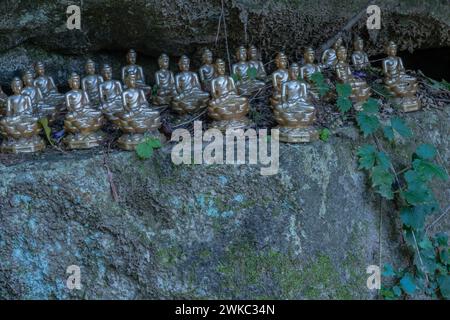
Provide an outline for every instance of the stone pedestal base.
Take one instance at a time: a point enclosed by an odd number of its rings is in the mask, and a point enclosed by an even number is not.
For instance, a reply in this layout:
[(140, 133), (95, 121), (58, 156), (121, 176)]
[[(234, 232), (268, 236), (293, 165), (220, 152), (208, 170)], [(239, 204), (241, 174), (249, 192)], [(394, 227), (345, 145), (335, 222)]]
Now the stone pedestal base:
[(244, 118), (238, 119), (237, 119), (213, 121), (208, 127), (211, 128), (219, 129), (220, 131), (224, 132), (228, 129), (241, 129), (245, 130), (246, 129), (252, 125), (252, 122), (246, 117), (242, 117)]
[(277, 126), (278, 127), (274, 128), (279, 130), (279, 141), (283, 142), (292, 143), (306, 143), (315, 141), (319, 139), (319, 131), (313, 127), (309, 127), (297, 128)]
[(142, 133), (125, 133), (118, 139), (117, 143), (119, 148), (125, 150), (129, 151), (133, 151), (136, 149), (137, 145), (143, 142), (148, 138), (154, 138), (158, 139), (162, 142), (164, 142), (164, 137), (160, 134), (158, 130), (154, 130), (144, 134)]
[(102, 145), (101, 144), (105, 138), (105, 134), (101, 131), (96, 131), (98, 132), (93, 132), (85, 134), (80, 133), (74, 134), (70, 134), (64, 138), (64, 142), (68, 149), (88, 149)]
[(31, 138), (26, 138), (17, 140), (11, 139), (5, 139), (2, 143), (0, 147), (0, 152), (5, 153), (12, 153), (16, 154), (21, 153), (32, 153), (44, 150), (45, 148), (45, 143), (43, 139), (39, 136), (35, 136)]
[(420, 102), (416, 96), (410, 96), (406, 97), (397, 97), (392, 99), (392, 101), (401, 111), (406, 112), (412, 112), (417, 111), (421, 109), (421, 105)]

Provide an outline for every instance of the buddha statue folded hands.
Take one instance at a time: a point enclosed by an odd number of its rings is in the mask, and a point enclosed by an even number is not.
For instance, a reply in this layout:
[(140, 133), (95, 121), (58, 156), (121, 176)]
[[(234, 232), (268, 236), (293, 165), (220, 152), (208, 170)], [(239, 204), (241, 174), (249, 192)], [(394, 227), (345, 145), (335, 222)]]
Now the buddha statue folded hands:
[(252, 45), (248, 48), (248, 60), (249, 68), (254, 68), (256, 71), (256, 79), (263, 81), (265, 81), (267, 77), (267, 74), (263, 63), (260, 59), (258, 51), (256, 47)]
[(337, 57), (338, 61), (335, 67), (336, 76), (339, 82), (348, 84), (352, 87), (352, 92), (350, 98), (352, 101), (354, 108), (358, 111), (362, 110), (362, 106), (367, 100), (371, 94), (371, 89), (364, 80), (354, 77), (350, 68), (347, 62), (347, 51), (345, 47), (340, 47), (337, 52)]
[(321, 58), (322, 66), (324, 68), (328, 68), (333, 69), (334, 67), (337, 63), (337, 53), (338, 49), (342, 46), (343, 41), (341, 37), (339, 37), (335, 42), (332, 47), (324, 51)]
[(392, 100), (394, 104), (399, 106), (403, 112), (410, 112), (420, 110), (421, 107), (420, 102), (416, 96), (416, 92), (418, 87), (417, 79), (411, 76), (406, 74), (402, 59), (397, 56), (397, 47), (394, 42), (390, 42), (386, 49), (388, 57), (384, 59), (382, 63), (384, 75), (385, 75), (384, 82), (386, 87), (394, 96)]
[(64, 107), (65, 96), (63, 94), (59, 93), (57, 88), (52, 77), (45, 75), (45, 68), (42, 62), (38, 61), (35, 65), (36, 77), (34, 80), (34, 86), (38, 88), (43, 96), (43, 100), (46, 105), (50, 105), (58, 111)]
[(112, 79), (112, 70), (111, 65), (105, 64), (102, 70), (103, 82), (99, 85), (99, 89), (100, 109), (105, 116), (108, 120), (112, 121), (116, 119), (116, 113), (123, 111), (123, 105), (122, 94), (123, 90), (120, 81)]
[(39, 88), (34, 86), (34, 79), (32, 71), (26, 71), (22, 77), (23, 82), (25, 86), (22, 90), (22, 94), (30, 97), (33, 108), (34, 113), (38, 118), (42, 118), (46, 117), (51, 124), (55, 119), (57, 111), (55, 106), (45, 103), (43, 96)]
[(200, 81), (202, 85), (202, 89), (207, 92), (211, 93), (211, 82), (215, 75), (215, 69), (213, 63), (213, 56), (211, 50), (210, 50), (206, 48), (203, 52), (202, 57), (202, 61), (203, 65), (200, 67), (199, 72)]
[(64, 122), (64, 128), (68, 135), (64, 138), (64, 142), (69, 149), (88, 149), (94, 147), (99, 146), (105, 137), (104, 133), (100, 130), (104, 123), (102, 112), (92, 107), (90, 104), (89, 98), (86, 92), (80, 89), (80, 76), (74, 72), (68, 80), (71, 90), (65, 94), (66, 102), (67, 112)]
[(233, 78), (229, 76), (225, 75), (225, 63), (222, 59), (218, 59), (215, 64), (216, 76), (211, 83), (211, 90), (212, 98), (209, 103), (208, 108), (208, 115), (213, 121), (210, 126), (210, 127), (225, 131), (228, 129), (239, 129), (247, 127), (250, 125), (250, 121), (247, 117), (249, 110), (248, 98), (238, 95)]
[(273, 91), (272, 97), (270, 99), (271, 106), (273, 107), (277, 105), (281, 102), (281, 95), (282, 87), (285, 82), (289, 80), (289, 73), (287, 67), (288, 62), (287, 57), (283, 52), (279, 52), (275, 58), (275, 62), (277, 67), (276, 71), (272, 73), (272, 77)]
[(151, 86), (147, 85), (145, 82), (145, 78), (142, 66), (136, 64), (137, 58), (137, 54), (134, 49), (130, 49), (127, 54), (126, 58), (127, 58), (128, 65), (124, 66), (122, 69), (122, 82), (126, 85), (126, 79), (129, 74), (135, 74), (136, 78), (136, 87), (143, 90), (146, 96), (150, 95), (152, 90)]
[(358, 37), (356, 37), (353, 42), (354, 50), (351, 57), (352, 64), (355, 70), (359, 71), (367, 68), (370, 67), (370, 63), (366, 52), (364, 52), (364, 42), (362, 38)]
[(152, 109), (146, 99), (144, 92), (136, 86), (136, 79), (134, 74), (130, 74), (126, 80), (127, 89), (122, 93), (123, 104), (124, 108), (122, 112), (117, 113), (114, 122), (120, 129), (123, 134), (118, 140), (118, 145), (121, 149), (128, 150), (135, 150), (136, 146), (150, 136), (161, 139), (161, 136), (158, 130), (161, 125), (159, 111)]
[(100, 107), (100, 98), (99, 87), (104, 80), (101, 76), (95, 73), (96, 69), (95, 68), (95, 63), (90, 58), (86, 63), (85, 69), (86, 71), (86, 76), (82, 80), (81, 84), (81, 88), (88, 94), (89, 100), (92, 106), (97, 108)]
[(236, 80), (236, 86), (239, 95), (248, 96), (254, 94), (263, 89), (265, 85), (264, 81), (258, 80), (256, 77), (252, 78), (249, 74), (250, 65), (247, 61), (247, 51), (245, 47), (241, 46), (237, 50), (236, 54), (238, 62), (232, 65), (232, 70), (233, 76)]
[(153, 105), (158, 106), (163, 106), (170, 105), (172, 98), (176, 95), (175, 80), (173, 72), (169, 70), (169, 58), (167, 54), (163, 54), (159, 57), (158, 62), (160, 69), (155, 74), (156, 87), (157, 89), (156, 95), (153, 96)]
[(298, 80), (299, 72), (299, 66), (294, 62), (289, 69), (289, 80), (282, 85), (282, 94), (281, 102), (273, 107), (274, 116), (279, 125), (275, 128), (279, 130), (279, 141), (294, 143), (306, 142), (310, 142), (318, 139), (319, 135), (318, 131), (313, 127), (316, 117), (315, 118), (316, 111), (314, 106), (309, 103), (308, 94), (308, 89), (307, 84), (303, 81)]
[(183, 55), (179, 61), (180, 72), (176, 75), (175, 80), (177, 93), (173, 98), (171, 105), (172, 105), (172, 110), (181, 115), (185, 115), (194, 113), (206, 107), (210, 96), (209, 93), (202, 90), (198, 76), (195, 72), (189, 71), (190, 61), (188, 57)]
[(39, 151), (45, 149), (45, 143), (39, 135), (41, 131), (41, 127), (38, 123), (38, 117), (34, 115), (31, 98), (29, 96), (22, 94), (23, 85), (21, 80), (17, 77), (13, 79), (11, 86), (13, 93), (13, 95), (8, 98), (4, 117), (0, 121), (0, 133), (3, 137), (3, 141), (0, 147), (0, 152), (11, 153), (27, 153)]
[(304, 80), (307, 83), (309, 91), (314, 98), (319, 99), (319, 93), (312, 79), (312, 75), (316, 73), (320, 73), (321, 69), (319, 65), (314, 63), (315, 57), (315, 53), (313, 48), (309, 47), (305, 49), (303, 57), (304, 57), (304, 65), (300, 69), (300, 78)]

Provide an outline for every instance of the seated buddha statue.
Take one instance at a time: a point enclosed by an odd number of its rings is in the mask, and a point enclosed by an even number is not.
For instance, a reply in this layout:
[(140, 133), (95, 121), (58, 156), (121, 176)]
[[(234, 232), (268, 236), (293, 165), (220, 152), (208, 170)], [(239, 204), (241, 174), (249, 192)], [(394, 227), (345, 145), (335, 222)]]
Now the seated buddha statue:
[(248, 49), (248, 60), (249, 68), (255, 68), (257, 71), (256, 75), (256, 79), (263, 81), (265, 81), (267, 77), (267, 74), (263, 63), (260, 59), (259, 54), (257, 48), (253, 45), (251, 45)]
[(5, 114), (6, 110), (6, 103), (8, 98), (6, 94), (5, 94), (0, 85), (0, 117)]
[(203, 52), (202, 57), (202, 63), (203, 63), (199, 70), (199, 75), (203, 90), (210, 93), (211, 91), (211, 82), (215, 75), (214, 73), (213, 56), (211, 50), (210, 50), (206, 48)]
[(328, 49), (323, 52), (321, 60), (323, 69), (324, 68), (329, 68), (333, 69), (335, 65), (337, 62), (337, 51), (342, 45), (343, 41), (341, 37), (339, 37), (335, 42), (332, 47)]
[(317, 141), (319, 135), (317, 130), (313, 127), (316, 117), (315, 118), (316, 111), (314, 106), (309, 103), (308, 94), (308, 85), (303, 81), (298, 80), (300, 67), (294, 62), (289, 69), (289, 80), (283, 83), (280, 103), (274, 106), (273, 110), (275, 118), (279, 125), (276, 127), (279, 131), (279, 137), (280, 141), (293, 143)]
[(28, 70), (23, 74), (22, 79), (24, 84), (24, 88), (23, 88), (21, 93), (30, 97), (35, 115), (40, 118), (47, 117), (49, 122), (54, 122), (56, 114), (56, 110), (54, 106), (45, 103), (43, 96), (39, 88), (34, 86), (34, 76), (32, 71)]
[(184, 55), (179, 59), (179, 66), (180, 72), (176, 75), (175, 80), (177, 94), (173, 97), (172, 104), (172, 109), (177, 113), (183, 115), (193, 113), (201, 109), (206, 107), (209, 99), (209, 93), (202, 90), (198, 75), (195, 72), (189, 71), (190, 65), (190, 59)]
[(136, 146), (150, 136), (161, 138), (158, 130), (161, 125), (159, 112), (151, 108), (142, 89), (137, 87), (137, 80), (135, 74), (129, 74), (126, 80), (127, 89), (123, 91), (122, 95), (123, 105), (124, 106), (123, 111), (117, 113), (116, 118), (113, 122), (119, 127), (123, 134), (118, 140), (118, 145), (121, 149), (128, 150), (135, 150)]
[(273, 91), (272, 97), (270, 98), (270, 102), (273, 107), (281, 102), (281, 95), (282, 87), (283, 83), (289, 80), (289, 73), (287, 69), (288, 60), (285, 54), (280, 51), (275, 58), (275, 62), (277, 67), (276, 71), (272, 73), (272, 77)]
[(244, 46), (240, 46), (237, 50), (236, 55), (238, 62), (232, 65), (232, 70), (233, 76), (237, 78), (236, 85), (239, 95), (249, 96), (263, 89), (265, 84), (261, 81), (256, 78), (253, 79), (249, 76), (248, 71), (250, 67), (247, 61), (247, 51)]
[(99, 84), (99, 89), (100, 109), (105, 116), (108, 120), (112, 121), (116, 118), (115, 114), (123, 110), (122, 91), (123, 93), (122, 85), (120, 81), (112, 79), (112, 70), (111, 65), (105, 64), (102, 69), (102, 74), (103, 82)]
[(169, 59), (168, 55), (163, 53), (158, 59), (158, 63), (160, 68), (155, 74), (155, 78), (157, 89), (156, 95), (153, 96), (153, 105), (158, 106), (163, 106), (170, 105), (172, 98), (176, 95), (175, 82), (174, 76), (173, 72), (169, 70)]
[(38, 61), (35, 65), (35, 69), (37, 77), (34, 80), (34, 86), (38, 88), (41, 92), (43, 96), (44, 103), (49, 105), (53, 107), (57, 110), (64, 107), (64, 95), (59, 93), (57, 88), (52, 77), (45, 74), (45, 68), (42, 62)]
[(136, 87), (142, 89), (147, 97), (151, 94), (151, 87), (145, 83), (145, 78), (144, 73), (142, 67), (136, 64), (137, 57), (137, 53), (134, 49), (130, 49), (127, 54), (127, 60), (128, 64), (122, 68), (122, 82), (126, 84), (126, 79), (128, 75), (132, 73), (136, 75)]
[(421, 107), (420, 103), (416, 96), (416, 92), (418, 86), (416, 78), (406, 74), (404, 66), (401, 58), (397, 56), (397, 47), (395, 43), (391, 41), (388, 45), (386, 49), (388, 57), (384, 59), (382, 63), (384, 75), (385, 76), (384, 81), (386, 88), (394, 95), (393, 102), (401, 108), (405, 112), (418, 111)]
[(355, 70), (362, 70), (370, 66), (370, 64), (367, 53), (365, 52), (364, 51), (364, 42), (362, 38), (358, 37), (356, 37), (353, 42), (354, 50), (351, 57), (352, 63), (353, 66)]
[(340, 83), (345, 83), (351, 85), (352, 91), (350, 98), (356, 111), (360, 111), (362, 108), (362, 106), (367, 100), (371, 94), (370, 88), (364, 80), (356, 78), (353, 75), (350, 67), (347, 61), (347, 51), (345, 47), (341, 46), (337, 52), (337, 58), (338, 62), (335, 66), (335, 70), (337, 79)]
[(103, 77), (95, 73), (96, 69), (95, 68), (95, 63), (90, 58), (86, 63), (85, 67), (86, 75), (82, 80), (81, 85), (82, 90), (86, 92), (89, 98), (91, 105), (95, 107), (99, 107), (100, 103), (99, 85), (103, 82)]
[(225, 74), (225, 62), (221, 59), (217, 59), (215, 65), (216, 76), (211, 83), (211, 92), (212, 98), (208, 105), (208, 116), (213, 120), (211, 127), (224, 131), (230, 128), (236, 129), (247, 127), (250, 123), (249, 119), (245, 116), (249, 113), (249, 105), (248, 100), (246, 97), (238, 95), (237, 90), (233, 78)]
[(68, 82), (71, 89), (65, 95), (66, 105), (68, 112), (66, 115), (64, 122), (64, 128), (68, 135), (64, 138), (64, 142), (69, 149), (88, 149), (94, 147), (99, 146), (106, 136), (103, 133), (100, 129), (104, 123), (102, 112), (91, 106), (88, 95), (85, 91), (80, 89), (80, 78), (78, 74), (74, 73), (70, 77)]
[(309, 89), (309, 92), (317, 99), (319, 96), (317, 89), (315, 87), (314, 83), (311, 78), (311, 76), (315, 73), (321, 72), (321, 70), (320, 66), (314, 63), (315, 58), (315, 54), (314, 50), (310, 47), (309, 47), (305, 49), (304, 54), (304, 64), (300, 69), (300, 78), (304, 80), (308, 85)]
[(12, 80), (11, 88), (14, 93), (7, 100), (5, 115), (0, 121), (0, 133), (3, 137), (3, 141), (0, 147), (1, 152), (8, 153), (27, 153), (39, 151), (45, 149), (45, 143), (39, 135), (41, 127), (38, 123), (38, 117), (34, 115), (32, 102), (30, 96), (22, 94), (23, 85), (21, 80), (17, 77)]

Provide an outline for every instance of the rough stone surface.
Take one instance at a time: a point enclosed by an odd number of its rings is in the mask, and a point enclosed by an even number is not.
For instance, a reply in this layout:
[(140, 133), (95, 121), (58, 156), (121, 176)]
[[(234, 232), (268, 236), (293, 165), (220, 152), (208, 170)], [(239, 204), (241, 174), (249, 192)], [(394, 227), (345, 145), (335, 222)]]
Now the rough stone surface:
[[(120, 198), (118, 202), (113, 202), (102, 150), (81, 151), (62, 154), (48, 151), (44, 154), (18, 160), (13, 164), (0, 164), (0, 297), (34, 299), (97, 298), (259, 298), (291, 299), (306, 298), (376, 298), (376, 294), (366, 288), (366, 269), (368, 265), (390, 262), (396, 266), (406, 265), (408, 257), (401, 243), (398, 215), (391, 203), (381, 201), (367, 185), (367, 176), (357, 169), (356, 149), (365, 142), (353, 128), (342, 128), (327, 143), (319, 141), (309, 145), (280, 145), (280, 173), (272, 176), (261, 176), (259, 166), (201, 165), (175, 165), (171, 162), (169, 145), (156, 152), (151, 160), (139, 161), (133, 153), (113, 151), (106, 159)], [(420, 142), (433, 142), (440, 152), (439, 162), (450, 170), (450, 113), (447, 107), (445, 111), (433, 110), (411, 114), (405, 117), (417, 138), (388, 149), (394, 155), (394, 165), (400, 169), (408, 163), (410, 154)], [(66, 289), (66, 268), (70, 265), (81, 266), (82, 291)], [(449, 206), (450, 190), (448, 183), (437, 183), (434, 187), (443, 207)], [(432, 231), (449, 231), (450, 222), (446, 216)]]
[[(82, 0), (82, 30), (67, 30), (66, 25), (66, 8), (75, 1), (63, 0), (59, 1), (47, 0), (34, 1), (22, 0), (5, 0), (0, 3), (0, 83), (5, 86), (9, 84), (11, 77), (29, 68), (37, 59), (42, 60), (48, 65), (48, 72), (54, 76), (59, 86), (66, 86), (67, 76), (74, 71), (83, 72), (83, 63), (88, 57), (93, 58), (100, 64), (107, 61), (113, 64), (116, 76), (120, 65), (125, 63), (125, 51), (132, 46), (141, 53), (139, 61), (144, 67), (149, 81), (153, 83), (153, 73), (157, 67), (156, 59), (163, 50), (175, 59), (185, 52), (193, 57), (193, 65), (198, 67), (201, 49), (205, 46), (213, 48), (217, 56), (227, 57), (223, 28), (217, 38), (218, 21), (221, 15), (221, 0), (173, 0), (169, 1), (151, 0)], [(272, 60), (276, 51), (283, 50), (293, 59), (300, 59), (300, 48), (307, 46), (319, 47), (341, 30), (352, 17), (366, 8), (369, 1), (365, 0), (348, 1), (336, 0), (326, 1), (308, 0), (304, 1), (278, 0), (261, 1), (257, 0), (224, 0), (229, 48), (232, 56), (237, 45), (251, 43), (260, 47), (265, 61)], [(369, 35), (366, 28), (366, 19), (360, 19), (345, 37), (347, 43), (351, 38), (351, 33), (359, 33), (366, 39), (369, 54), (381, 54), (387, 39), (398, 41), (400, 50), (448, 47), (450, 43), (450, 7), (447, 0), (419, 1), (386, 0), (379, 3), (382, 15), (382, 30)]]

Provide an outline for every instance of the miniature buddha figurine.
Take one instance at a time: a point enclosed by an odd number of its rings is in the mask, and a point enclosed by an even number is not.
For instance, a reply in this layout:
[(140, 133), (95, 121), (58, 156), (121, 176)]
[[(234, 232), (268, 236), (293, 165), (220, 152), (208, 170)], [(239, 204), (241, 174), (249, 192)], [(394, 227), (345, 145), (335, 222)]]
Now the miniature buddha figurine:
[(367, 53), (364, 52), (364, 42), (362, 38), (358, 37), (356, 37), (353, 42), (354, 50), (351, 57), (353, 68), (358, 71), (366, 68), (370, 66), (370, 64)]
[(45, 68), (42, 62), (38, 61), (35, 65), (35, 69), (37, 76), (34, 80), (34, 86), (38, 88), (41, 92), (43, 96), (44, 103), (49, 105), (53, 107), (57, 110), (64, 107), (64, 95), (59, 93), (57, 88), (52, 77), (45, 74)]
[(343, 41), (341, 37), (339, 37), (336, 41), (331, 48), (328, 49), (323, 52), (321, 61), (324, 68), (329, 68), (333, 69), (337, 62), (337, 51), (342, 45)]
[(397, 47), (395, 43), (391, 41), (388, 45), (386, 49), (388, 57), (384, 59), (382, 63), (383, 67), (383, 71), (385, 76), (384, 81), (386, 88), (395, 96), (393, 99), (394, 104), (398, 105), (405, 112), (410, 112), (420, 110), (421, 106), (419, 101), (415, 95), (417, 90), (418, 85), (415, 78), (406, 74), (404, 66), (401, 58), (397, 56)]
[(251, 79), (248, 74), (249, 67), (249, 63), (247, 61), (247, 51), (244, 46), (240, 46), (237, 50), (236, 55), (238, 62), (232, 65), (232, 70), (233, 74), (237, 79), (236, 86), (239, 94), (245, 96), (249, 96), (255, 93), (264, 88), (264, 82), (256, 79)]
[(108, 120), (112, 121), (116, 119), (115, 114), (123, 110), (123, 104), (122, 95), (123, 89), (120, 81), (112, 79), (112, 70), (111, 65), (105, 64), (102, 70), (103, 82), (99, 84), (100, 109), (105, 116)]
[(276, 55), (275, 61), (277, 69), (272, 75), (273, 90), (273, 94), (270, 100), (272, 107), (273, 107), (281, 102), (281, 95), (282, 87), (283, 83), (289, 80), (289, 73), (287, 69), (288, 60), (285, 54), (281, 52)]
[(0, 132), (3, 137), (3, 141), (0, 147), (1, 152), (10, 153), (27, 153), (39, 151), (45, 149), (45, 143), (39, 135), (41, 127), (38, 123), (38, 117), (33, 114), (33, 108), (31, 99), (29, 96), (22, 94), (23, 85), (21, 80), (17, 77), (12, 80), (11, 86), (13, 93), (7, 100), (7, 103), (5, 113), (5, 117), (0, 120)]
[(319, 97), (319, 95), (314, 85), (314, 83), (311, 78), (311, 77), (314, 73), (318, 73), (322, 72), (320, 66), (314, 63), (315, 58), (315, 54), (314, 50), (310, 47), (309, 47), (305, 49), (304, 56), (304, 63), (305, 63), (300, 69), (300, 78), (304, 80), (308, 85), (309, 91), (313, 97), (314, 96), (317, 100)]
[(170, 105), (172, 98), (176, 95), (175, 82), (174, 76), (173, 72), (169, 70), (169, 59), (168, 55), (163, 53), (159, 58), (158, 62), (160, 69), (155, 73), (155, 77), (157, 89), (156, 95), (153, 98), (153, 104), (156, 106), (161, 106)]
[(64, 142), (69, 149), (86, 149), (99, 146), (105, 137), (102, 131), (100, 130), (104, 122), (104, 119), (101, 112), (91, 106), (88, 95), (85, 91), (80, 89), (80, 78), (78, 74), (73, 73), (68, 82), (71, 90), (65, 94), (67, 112), (64, 122), (64, 128), (68, 135), (64, 138)]
[(179, 59), (179, 66), (180, 72), (176, 75), (175, 80), (177, 93), (172, 100), (172, 109), (179, 114), (183, 115), (195, 112), (202, 108), (206, 107), (209, 99), (209, 93), (202, 91), (198, 76), (195, 72), (189, 71), (190, 65), (190, 59), (184, 55)]
[(0, 117), (6, 113), (6, 105), (8, 97), (7, 96), (3, 91), (0, 85)]
[(124, 107), (123, 111), (116, 114), (117, 118), (114, 122), (124, 134), (118, 139), (118, 145), (121, 149), (128, 150), (135, 150), (136, 146), (143, 141), (149, 136), (160, 138), (160, 135), (157, 129), (161, 126), (160, 119), (160, 113), (156, 110), (152, 110), (142, 89), (137, 88), (137, 80), (135, 74), (129, 74), (126, 80), (127, 89), (122, 94), (122, 98)]
[(282, 84), (281, 103), (274, 106), (274, 116), (279, 125), (276, 129), (279, 129), (279, 137), (280, 141), (293, 143), (306, 142), (310, 142), (318, 139), (319, 135), (318, 131), (313, 126), (316, 112), (315, 107), (308, 102), (308, 91), (307, 84), (303, 81), (298, 80), (299, 74), (299, 66), (294, 62), (289, 69), (289, 80)]
[(215, 72), (213, 62), (213, 57), (212, 52), (208, 49), (203, 50), (202, 59), (203, 65), (200, 67), (199, 72), (200, 80), (202, 85), (202, 89), (207, 92), (211, 93), (211, 82), (215, 75), (214, 72)]
[(230, 128), (238, 129), (248, 127), (251, 121), (246, 116), (249, 111), (249, 105), (248, 100), (246, 97), (238, 95), (233, 78), (229, 76), (225, 75), (225, 62), (221, 59), (217, 59), (215, 64), (216, 76), (211, 83), (211, 90), (212, 98), (209, 103), (208, 108), (208, 116), (214, 120), (211, 127), (224, 131)]
[(347, 62), (347, 51), (345, 47), (341, 46), (337, 52), (337, 57), (338, 61), (335, 67), (336, 74), (337, 78), (340, 83), (346, 83), (350, 85), (352, 89), (352, 93), (350, 97), (354, 106), (355, 110), (359, 111), (362, 109), (362, 105), (366, 102), (369, 97), (371, 93), (370, 88), (364, 80), (355, 78), (353, 75), (349, 65)]
[(263, 63), (259, 58), (258, 50), (255, 46), (251, 45), (248, 49), (248, 63), (250, 68), (254, 68), (257, 70), (256, 79), (263, 81), (265, 81), (267, 77), (267, 74)]
[(103, 77), (95, 73), (95, 62), (90, 59), (86, 61), (85, 69), (87, 74), (82, 80), (81, 87), (88, 95), (90, 103), (94, 107), (99, 107), (100, 103), (99, 85), (103, 82)]
[(132, 73), (136, 75), (136, 87), (142, 89), (147, 97), (151, 92), (151, 86), (147, 85), (146, 86), (144, 73), (142, 67), (136, 64), (137, 57), (137, 53), (134, 49), (130, 49), (127, 54), (127, 60), (128, 64), (122, 68), (122, 79), (123, 83), (126, 83), (126, 79), (129, 74)]
[(35, 115), (40, 118), (47, 117), (49, 122), (54, 122), (56, 114), (56, 110), (54, 106), (45, 103), (43, 96), (39, 88), (34, 86), (34, 77), (32, 71), (28, 70), (23, 74), (22, 79), (25, 86), (22, 90), (22, 94), (30, 97), (33, 109)]

